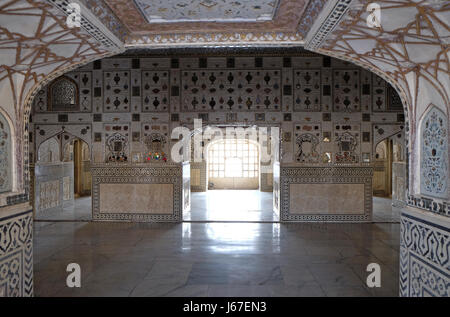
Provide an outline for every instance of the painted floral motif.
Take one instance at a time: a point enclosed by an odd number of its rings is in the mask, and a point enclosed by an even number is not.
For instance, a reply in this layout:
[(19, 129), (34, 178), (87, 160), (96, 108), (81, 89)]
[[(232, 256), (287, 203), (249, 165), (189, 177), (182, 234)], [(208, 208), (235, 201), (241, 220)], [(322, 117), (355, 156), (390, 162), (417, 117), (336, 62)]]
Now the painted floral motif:
[(11, 162), (11, 137), (10, 132), (9, 125), (5, 118), (0, 114), (0, 193), (10, 191), (11, 189), (11, 181), (10, 183), (11, 170), (10, 166)]
[(448, 123), (444, 114), (436, 108), (431, 108), (424, 118), (422, 124), (422, 166), (421, 189), (422, 193), (440, 197), (446, 197), (447, 190), (448, 168), (448, 140), (447, 127)]

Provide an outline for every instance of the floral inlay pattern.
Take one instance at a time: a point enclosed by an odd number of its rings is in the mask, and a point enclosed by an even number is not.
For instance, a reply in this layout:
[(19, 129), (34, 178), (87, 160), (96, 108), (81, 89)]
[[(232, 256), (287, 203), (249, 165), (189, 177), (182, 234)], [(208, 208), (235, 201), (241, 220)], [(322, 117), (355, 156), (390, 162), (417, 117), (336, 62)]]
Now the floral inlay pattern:
[(422, 158), (421, 163), (422, 167), (421, 188), (421, 193), (439, 197), (446, 197), (447, 192), (448, 170), (448, 131), (447, 133), (448, 122), (446, 117), (441, 111), (434, 107), (428, 111), (423, 120), (421, 128), (422, 142)]

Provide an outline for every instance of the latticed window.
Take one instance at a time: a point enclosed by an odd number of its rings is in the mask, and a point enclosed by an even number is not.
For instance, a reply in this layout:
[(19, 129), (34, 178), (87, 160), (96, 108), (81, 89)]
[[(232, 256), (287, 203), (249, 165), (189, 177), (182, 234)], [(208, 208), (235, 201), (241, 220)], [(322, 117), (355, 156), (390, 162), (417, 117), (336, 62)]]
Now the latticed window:
[(79, 107), (78, 102), (78, 89), (76, 83), (72, 80), (68, 78), (62, 77), (51, 84), (49, 88), (50, 92), (50, 104), (52, 110), (65, 110), (69, 111), (78, 110)]
[(234, 177), (251, 178), (258, 177), (259, 167), (259, 159), (258, 146), (244, 139), (240, 140), (232, 139), (225, 139), (212, 144), (209, 148), (208, 153), (208, 165), (209, 177), (215, 178)]

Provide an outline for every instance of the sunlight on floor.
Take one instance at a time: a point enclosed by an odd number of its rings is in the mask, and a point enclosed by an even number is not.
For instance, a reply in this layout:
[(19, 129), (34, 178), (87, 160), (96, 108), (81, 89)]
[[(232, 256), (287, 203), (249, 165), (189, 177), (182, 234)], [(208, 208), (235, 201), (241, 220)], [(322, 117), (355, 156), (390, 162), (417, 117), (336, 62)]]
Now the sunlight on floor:
[(183, 220), (194, 221), (278, 221), (278, 216), (272, 211), (272, 193), (265, 192), (261, 192), (257, 190), (212, 190), (205, 192), (191, 193), (191, 211), (183, 214)]

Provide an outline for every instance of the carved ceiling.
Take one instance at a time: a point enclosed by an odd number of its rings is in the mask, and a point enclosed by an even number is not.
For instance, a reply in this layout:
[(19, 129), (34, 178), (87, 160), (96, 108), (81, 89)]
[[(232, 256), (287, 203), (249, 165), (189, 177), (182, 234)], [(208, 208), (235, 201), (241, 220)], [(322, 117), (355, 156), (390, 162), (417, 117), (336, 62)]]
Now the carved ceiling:
[(174, 0), (133, 0), (137, 7), (145, 17), (149, 23), (194, 22), (242, 22), (246, 21), (253, 22), (265, 20), (272, 20), (280, 0), (186, 0), (182, 1)]
[[(66, 24), (66, 15), (56, 7), (44, 1), (27, 0), (0, 1), (0, 84), (1, 104), (15, 123), (15, 131), (23, 131), (26, 127), (24, 120), (28, 121), (27, 113), (30, 109), (25, 106), (25, 100), (36, 85), (42, 84), (49, 75), (59, 73), (96, 58), (110, 54), (113, 50), (120, 51), (111, 41), (97, 33), (94, 25), (86, 25), (84, 29), (69, 29)], [(18, 175), (22, 175), (23, 162), (22, 133), (18, 133), (15, 143), (16, 147), (17, 171)], [(21, 178), (17, 186), (21, 187)]]
[[(129, 45), (150, 44), (180, 44), (197, 42), (203, 44), (211, 43), (246, 42), (299, 42), (303, 39), (297, 29), (309, 0), (246, 0), (242, 1), (220, 0), (187, 1), (147, 0), (137, 0), (133, 2), (125, 0), (105, 0), (105, 2), (130, 32), (127, 42)], [(161, 19), (167, 20), (162, 23)]]
[(375, 2), (380, 5), (380, 27), (375, 27), (367, 23), (369, 13), (366, 8), (372, 1), (363, 0), (349, 1), (341, 0), (335, 1), (336, 5), (332, 10), (336, 14), (325, 21), (320, 21), (321, 25), (308, 37), (306, 47), (317, 52), (353, 61), (374, 71), (381, 72), (390, 79), (392, 83), (400, 85), (404, 93), (403, 97), (410, 108), (408, 112), (413, 114), (411, 107), (415, 107), (421, 84), (430, 85), (440, 95), (443, 105), (449, 107), (449, 81), (450, 73), (449, 54), (450, 32), (450, 2), (443, 0), (415, 1), (407, 0), (383, 0)]

